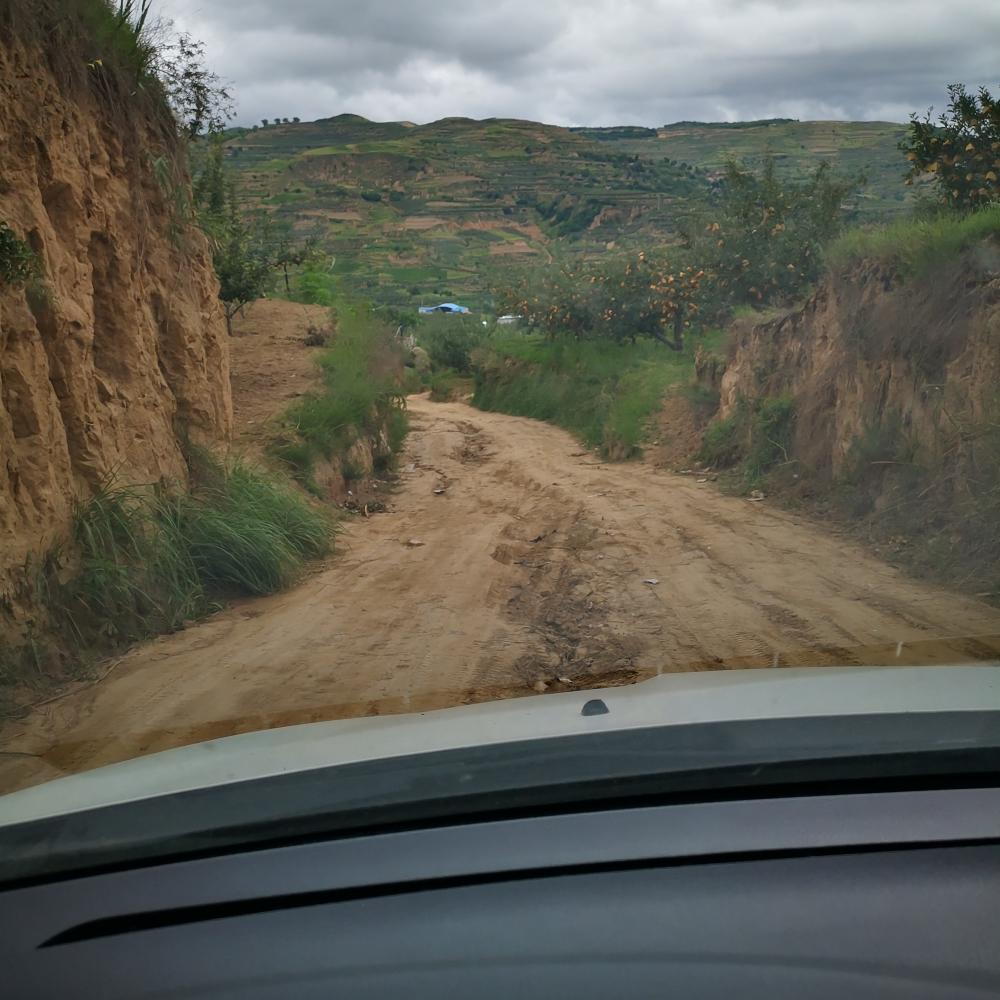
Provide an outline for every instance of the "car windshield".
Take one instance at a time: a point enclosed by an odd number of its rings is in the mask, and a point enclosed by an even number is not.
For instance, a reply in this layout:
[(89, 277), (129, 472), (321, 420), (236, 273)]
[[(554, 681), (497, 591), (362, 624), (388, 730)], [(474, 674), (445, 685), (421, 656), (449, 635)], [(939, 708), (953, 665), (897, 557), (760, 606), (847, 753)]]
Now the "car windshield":
[[(200, 756), (148, 756), (240, 734), (258, 734), (238, 751), (244, 778), (274, 769), (274, 729), (354, 720), (353, 725), (284, 739), (283, 769), (380, 754), (391, 725), (408, 726), (410, 748), (443, 749), (459, 724), (430, 711), (503, 702), (462, 732), (466, 743), (553, 736), (546, 705), (605, 706), (598, 691), (629, 688), (640, 702), (673, 685), (662, 716), (699, 722), (765, 713), (770, 685), (820, 667), (824, 694), (782, 703), (784, 714), (955, 709), (940, 681), (923, 689), (910, 671), (886, 688), (867, 671), (998, 664), (1000, 644), (1000, 7), (982, 0), (954, 9), (930, 2), (568, 2), (9, 0), (0, 5), (0, 768), (0, 796), (125, 761), (132, 796), (186, 771)], [(51, 785), (54, 808), (82, 808), (101, 781)], [(229, 781), (223, 765), (202, 780)]]

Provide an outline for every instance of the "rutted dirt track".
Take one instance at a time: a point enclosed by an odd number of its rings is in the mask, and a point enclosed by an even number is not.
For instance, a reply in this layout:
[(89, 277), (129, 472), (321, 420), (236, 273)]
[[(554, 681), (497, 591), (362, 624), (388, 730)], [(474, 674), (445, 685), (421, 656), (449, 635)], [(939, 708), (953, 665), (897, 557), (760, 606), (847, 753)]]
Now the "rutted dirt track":
[(291, 592), (235, 606), (204, 623), (131, 652), (102, 682), (51, 703), (2, 732), (0, 790), (194, 741), (270, 726), (357, 715), (421, 710), (502, 696), (626, 681), (663, 671), (766, 665), (961, 662), (1000, 655), (1000, 610), (912, 581), (815, 524), (761, 504), (719, 495), (712, 487), (641, 464), (603, 465), (562, 431), (537, 422), (414, 398), (411, 402), (413, 428), (392, 513), (352, 521), (338, 542), (338, 554)]

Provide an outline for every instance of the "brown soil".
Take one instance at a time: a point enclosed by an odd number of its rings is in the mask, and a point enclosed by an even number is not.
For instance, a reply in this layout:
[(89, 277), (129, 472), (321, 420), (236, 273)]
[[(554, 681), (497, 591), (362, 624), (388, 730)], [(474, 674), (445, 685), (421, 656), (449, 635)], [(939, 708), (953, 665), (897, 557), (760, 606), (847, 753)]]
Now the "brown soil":
[(626, 682), (660, 672), (792, 664), (952, 663), (995, 657), (1000, 649), (1000, 610), (906, 578), (850, 542), (787, 512), (718, 493), (712, 486), (637, 463), (613, 465), (597, 462), (567, 434), (539, 422), (411, 398), (413, 428), (392, 513), (349, 522), (334, 557), (293, 591), (242, 603), (195, 627), (153, 642), (127, 655), (102, 682), (68, 695), (3, 730), (0, 787), (5, 789), (199, 740), (267, 727), (341, 717), (422, 710), (531, 692)]
[(441, 226), (449, 226), (447, 220), (438, 217), (428, 216), (420, 216), (405, 219), (400, 228), (407, 230), (414, 230), (418, 231), (425, 230)]
[(674, 470), (679, 470), (689, 465), (701, 446), (704, 433), (712, 413), (701, 410), (684, 395), (675, 392), (666, 396), (660, 409), (654, 419), (655, 430), (650, 445), (644, 448), (644, 454), (652, 464)]
[(501, 243), (495, 243), (490, 245), (489, 251), (492, 256), (504, 256), (526, 254), (536, 254), (538, 251), (523, 240)]
[[(54, 5), (38, 4), (38, 30), (29, 30), (33, 17), (14, 18), (14, 31), (0, 36), (0, 217), (37, 257), (41, 279), (37, 296), (24, 287), (0, 283), (0, 594), (20, 587), (26, 564), (63, 541), (75, 506), (114, 479), (120, 485), (186, 478), (179, 426), (196, 442), (213, 447), (227, 440), (231, 419), (226, 331), (207, 239), (193, 226), (182, 226), (166, 185), (143, 150), (157, 148), (168, 171), (174, 156), (154, 122), (140, 120), (145, 100), (111, 101), (97, 98), (99, 88), (68, 86), (68, 77), (52, 67), (83, 61), (93, 42), (81, 36), (74, 51), (57, 53), (18, 41), (19, 33), (46, 39)], [(0, 632), (7, 629), (6, 615), (0, 609)]]
[(234, 423), (234, 442), (239, 449), (254, 451), (263, 443), (263, 426), (297, 398), (318, 385), (319, 375), (315, 362), (318, 348), (305, 346), (304, 340), (309, 325), (330, 328), (330, 311), (324, 307), (303, 305), (282, 300), (259, 300), (246, 308), (245, 315), (234, 318), (230, 360)]

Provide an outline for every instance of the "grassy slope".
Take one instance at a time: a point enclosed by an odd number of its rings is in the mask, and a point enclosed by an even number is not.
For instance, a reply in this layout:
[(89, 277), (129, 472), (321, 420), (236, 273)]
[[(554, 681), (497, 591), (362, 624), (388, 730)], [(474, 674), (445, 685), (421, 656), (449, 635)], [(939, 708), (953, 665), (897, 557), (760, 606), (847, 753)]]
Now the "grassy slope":
[(870, 179), (866, 208), (875, 216), (899, 210), (904, 205), (903, 160), (896, 147), (904, 126), (882, 123), (784, 123), (735, 128), (706, 125), (674, 126), (659, 130), (571, 130), (524, 121), (451, 119), (416, 127), (344, 116), (314, 122), (235, 131), (227, 142), (230, 164), (238, 169), (244, 198), (293, 224), (299, 234), (314, 234), (336, 258), (334, 273), (342, 276), (345, 292), (406, 307), (453, 298), (478, 309), (488, 308), (490, 278), (512, 262), (545, 264), (554, 252), (599, 255), (609, 244), (646, 246), (671, 242), (683, 217), (711, 195), (707, 175), (731, 155), (753, 162), (772, 151), (787, 172), (802, 173), (823, 159), (848, 172), (866, 171)]
[(482, 408), (550, 421), (574, 433), (588, 446), (599, 447), (607, 458), (629, 458), (640, 453), (650, 421), (668, 390), (689, 383), (694, 373), (694, 355), (699, 346), (710, 351), (719, 348), (724, 334), (717, 331), (690, 340), (685, 352), (676, 353), (651, 340), (641, 339), (633, 346), (601, 341), (549, 341), (535, 335), (494, 336), (479, 367), (473, 403)]
[(1000, 205), (993, 205), (964, 216), (946, 214), (927, 220), (904, 218), (882, 226), (846, 230), (827, 250), (826, 257), (835, 266), (844, 267), (861, 260), (876, 260), (893, 268), (908, 277), (918, 277), (956, 258), (964, 251), (988, 238), (1000, 238)]

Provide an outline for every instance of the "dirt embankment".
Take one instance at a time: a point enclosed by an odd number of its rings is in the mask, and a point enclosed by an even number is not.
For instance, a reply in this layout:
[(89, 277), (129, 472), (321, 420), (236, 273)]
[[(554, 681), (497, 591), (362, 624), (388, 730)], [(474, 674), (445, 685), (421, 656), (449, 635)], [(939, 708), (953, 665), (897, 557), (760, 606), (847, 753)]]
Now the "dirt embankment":
[(186, 743), (267, 727), (352, 716), (423, 710), (480, 700), (628, 681), (666, 671), (802, 664), (950, 663), (995, 657), (1000, 651), (1000, 610), (903, 577), (853, 543), (772, 506), (721, 495), (711, 486), (639, 463), (599, 463), (568, 434), (544, 423), (411, 397), (413, 429), (390, 513), (349, 522), (333, 559), (291, 592), (239, 604), (200, 624), (129, 653), (101, 682), (69, 695), (0, 730), (0, 790)]
[(162, 134), (143, 136), (141, 123), (116, 119), (113, 103), (100, 95), (97, 64), (83, 82), (72, 88), (50, 68), (60, 58), (74, 59), (76, 54), (52, 53), (10, 37), (0, 38), (0, 217), (34, 251), (42, 271), (35, 288), (0, 287), (0, 591), (28, 555), (46, 549), (65, 532), (74, 501), (87, 495), (113, 473), (124, 483), (185, 478), (179, 434), (210, 443), (228, 437), (231, 421), (227, 339), (207, 244), (201, 233), (180, 221), (174, 204), (188, 182), (183, 170), (158, 181), (156, 159), (162, 167), (172, 156)]
[[(324, 344), (323, 337), (336, 337), (335, 321), (330, 308), (275, 299), (262, 299), (253, 303), (234, 319), (231, 347), (231, 378), (234, 420), (233, 443), (239, 451), (255, 459), (265, 459), (268, 445), (281, 438), (281, 415), (306, 394), (322, 392), (322, 380), (317, 361)], [(390, 448), (384, 431), (357, 430), (354, 442), (345, 454), (315, 460), (311, 472), (312, 483), (323, 498), (353, 509), (382, 508), (385, 483), (376, 474), (376, 464), (389, 458)]]
[(955, 445), (956, 428), (972, 428), (997, 417), (1000, 376), (1000, 247), (990, 242), (922, 277), (906, 280), (877, 264), (860, 265), (852, 274), (832, 274), (802, 308), (768, 322), (738, 326), (732, 353), (721, 379), (720, 417), (731, 415), (741, 401), (788, 395), (794, 400), (795, 420), (791, 454), (814, 476), (828, 479), (840, 474), (858, 441), (868, 435), (903, 434), (914, 451), (912, 459), (936, 466)]
[(315, 360), (323, 342), (307, 341), (311, 330), (320, 334), (332, 332), (330, 309), (320, 306), (299, 304), (279, 299), (262, 299), (251, 304), (234, 317), (230, 364), (234, 422), (233, 442), (239, 449), (258, 455), (265, 444), (274, 419), (286, 408), (304, 395), (320, 389), (320, 373)]
[(1000, 282), (1000, 244), (988, 240), (920, 275), (905, 277), (874, 263), (859, 265), (849, 274), (831, 274), (803, 307), (771, 321), (738, 326), (728, 363), (717, 384), (721, 392), (720, 420), (705, 439), (709, 452), (732, 457), (731, 445), (752, 465), (768, 455), (766, 490), (786, 495), (841, 521), (873, 549), (921, 576), (997, 601), (1000, 597)]

